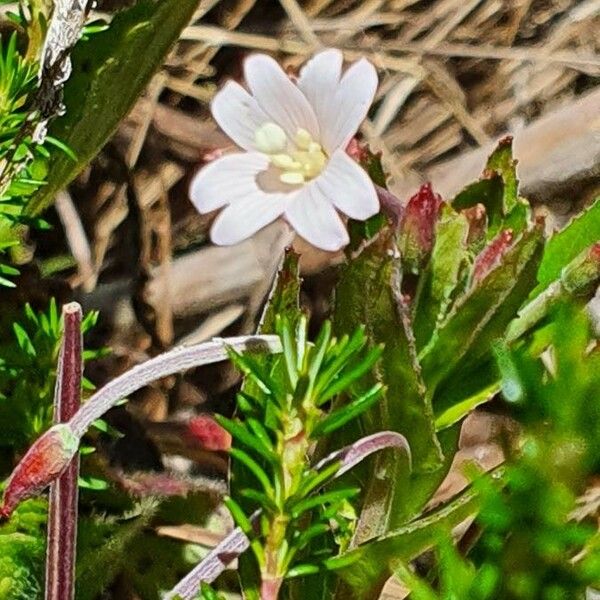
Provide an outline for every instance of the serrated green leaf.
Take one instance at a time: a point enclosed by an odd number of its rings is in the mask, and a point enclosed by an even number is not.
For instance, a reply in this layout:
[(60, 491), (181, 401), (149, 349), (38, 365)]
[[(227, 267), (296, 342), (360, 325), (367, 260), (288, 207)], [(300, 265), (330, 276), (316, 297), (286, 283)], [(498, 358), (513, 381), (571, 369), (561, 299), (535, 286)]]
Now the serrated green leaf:
[(542, 231), (538, 228), (534, 228), (522, 234), (505, 254), (500, 265), (494, 269), (480, 282), (469, 290), (456, 302), (446, 320), (436, 332), (429, 343), (422, 351), (420, 355), (423, 377), (432, 392), (443, 380), (459, 373), (458, 369), (474, 368), (477, 362), (489, 351), (491, 343), (502, 335), (533, 287), (542, 249)]
[(515, 208), (518, 202), (518, 180), (516, 174), (516, 167), (517, 161), (513, 159), (512, 150), (512, 137), (506, 137), (498, 143), (497, 147), (489, 157), (486, 166), (486, 170), (494, 171), (500, 175), (504, 183), (503, 190), (503, 212), (506, 216)]
[[(417, 557), (434, 544), (438, 532), (445, 531), (455, 527), (477, 511), (480, 501), (477, 493), (472, 490), (468, 490), (433, 513), (379, 537), (341, 555), (325, 561), (325, 567), (336, 572), (345, 582), (351, 591), (346, 596), (359, 600), (377, 597), (386, 581), (393, 573), (395, 561), (407, 562)], [(499, 478), (502, 471), (497, 471), (494, 477)]]
[(50, 132), (53, 137), (62, 141), (77, 157), (76, 163), (61, 150), (54, 150), (51, 155), (47, 185), (37, 193), (27, 207), (28, 214), (38, 214), (51, 203), (56, 193), (70, 182), (99, 151), (113, 133), (121, 119), (127, 114), (197, 8), (198, 0), (141, 0), (135, 6), (117, 13), (106, 31), (96, 34), (89, 40), (78, 44), (72, 53), (73, 73), (65, 86), (64, 97), (66, 115), (53, 122)]
[(600, 241), (600, 198), (597, 198), (591, 206), (574, 218), (560, 231), (552, 236), (546, 244), (537, 277), (539, 285), (535, 293), (539, 293), (559, 277), (563, 268), (579, 255), (582, 251), (594, 243)]
[(436, 226), (435, 242), (428, 268), (422, 277), (413, 308), (415, 341), (418, 348), (422, 348), (429, 340), (437, 324), (441, 322), (446, 314), (452, 299), (457, 293), (457, 288), (462, 273), (467, 265), (468, 257), (467, 239), (469, 231), (469, 224), (465, 216), (456, 212), (450, 207), (446, 206), (442, 210), (440, 218)]
[[(369, 342), (372, 346), (382, 344), (384, 348), (380, 363), (380, 380), (387, 388), (385, 398), (366, 414), (364, 420), (364, 433), (369, 434), (383, 429), (397, 431), (406, 436), (410, 444), (415, 470), (428, 469), (438, 464), (441, 459), (433, 425), (433, 412), (425, 394), (416, 357), (408, 310), (402, 300), (399, 288), (398, 262), (393, 248), (388, 247), (391, 241), (382, 239), (377, 243), (373, 243), (343, 268), (336, 290), (336, 302), (334, 312), (334, 326), (337, 333), (349, 333), (354, 331), (357, 323), (365, 323)], [(377, 381), (365, 382), (365, 390)]]
[[(413, 461), (413, 473), (409, 472), (408, 463), (397, 459), (392, 453), (382, 453), (365, 467), (354, 470), (353, 477), (359, 477), (365, 489), (364, 507), (378, 507), (367, 512), (368, 516), (360, 520), (356, 535), (359, 541), (383, 533), (389, 528), (399, 526), (408, 515), (407, 503), (412, 495), (410, 481), (421, 473), (435, 471), (442, 463), (443, 459), (435, 431), (433, 410), (421, 378), (411, 326), (409, 311), (400, 293), (397, 255), (389, 239), (382, 237), (345, 266), (336, 289), (336, 301), (334, 313), (334, 326), (337, 333), (352, 332), (358, 323), (366, 323), (370, 345), (383, 344), (384, 350), (374, 374), (366, 377), (359, 391), (365, 391), (378, 381), (386, 386), (384, 398), (361, 416), (361, 432), (349, 423), (342, 431), (338, 445), (345, 445), (364, 435), (383, 430), (397, 431), (408, 439)], [(370, 476), (374, 469), (380, 475), (376, 478)]]

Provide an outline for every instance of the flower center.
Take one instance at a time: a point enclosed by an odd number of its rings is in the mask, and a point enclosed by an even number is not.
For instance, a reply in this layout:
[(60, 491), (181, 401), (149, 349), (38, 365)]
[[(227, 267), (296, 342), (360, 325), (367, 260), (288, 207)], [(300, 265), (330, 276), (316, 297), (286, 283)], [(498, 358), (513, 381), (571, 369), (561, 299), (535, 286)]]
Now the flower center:
[(284, 130), (274, 122), (266, 122), (255, 131), (255, 140), (257, 149), (269, 156), (271, 164), (281, 171), (279, 177), (281, 182), (292, 185), (299, 185), (319, 175), (327, 162), (327, 157), (321, 145), (315, 141), (307, 130), (301, 128), (297, 130), (293, 140), (289, 140)]

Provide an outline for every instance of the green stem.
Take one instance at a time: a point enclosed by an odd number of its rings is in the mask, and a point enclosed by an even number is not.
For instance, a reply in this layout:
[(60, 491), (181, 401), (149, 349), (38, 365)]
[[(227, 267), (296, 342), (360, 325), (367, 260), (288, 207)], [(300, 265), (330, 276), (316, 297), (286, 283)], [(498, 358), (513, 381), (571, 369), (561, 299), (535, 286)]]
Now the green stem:
[(264, 547), (264, 560), (261, 570), (261, 600), (276, 600), (287, 571), (289, 559), (288, 527), (291, 519), (284, 508), (288, 500), (297, 491), (305, 465), (308, 448), (308, 443), (304, 428), (297, 432), (298, 419), (290, 418), (278, 444), (278, 452), (281, 459), (281, 466), (280, 481), (277, 487), (280, 492), (275, 500), (279, 508), (278, 512), (271, 515)]

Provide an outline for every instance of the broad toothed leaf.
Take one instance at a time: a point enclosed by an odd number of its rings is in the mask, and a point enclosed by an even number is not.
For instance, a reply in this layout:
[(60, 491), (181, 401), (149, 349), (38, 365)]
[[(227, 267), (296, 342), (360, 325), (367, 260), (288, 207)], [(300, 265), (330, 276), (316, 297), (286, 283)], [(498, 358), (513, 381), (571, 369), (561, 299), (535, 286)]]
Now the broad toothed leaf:
[[(420, 375), (408, 309), (399, 289), (399, 260), (391, 239), (381, 237), (343, 268), (336, 292), (334, 324), (337, 333), (352, 332), (357, 323), (366, 323), (370, 344), (383, 344), (384, 350), (374, 375), (365, 378), (363, 392), (378, 381), (387, 387), (383, 399), (361, 417), (364, 432), (369, 433), (382, 429), (398, 431), (407, 437), (412, 453), (414, 474), (434, 470), (442, 464), (442, 457), (434, 426), (433, 412)], [(410, 494), (407, 490), (408, 482), (412, 476), (403, 464), (385, 454), (376, 458), (376, 470), (382, 475), (375, 479), (364, 472), (356, 475), (365, 476), (365, 506), (378, 507), (376, 512), (361, 521), (357, 534), (362, 540), (397, 525), (406, 517), (405, 503)]]
[(428, 268), (422, 275), (413, 308), (415, 340), (418, 348), (422, 348), (429, 340), (437, 324), (443, 320), (453, 299), (457, 295), (459, 282), (464, 273), (468, 260), (468, 250), (467, 245), (469, 230), (469, 223), (465, 215), (456, 212), (450, 207), (444, 207), (436, 226), (435, 243)]
[(420, 355), (424, 379), (432, 390), (460, 368), (471, 368), (489, 352), (491, 342), (503, 335), (509, 323), (514, 317), (533, 286), (541, 254), (542, 234), (540, 228), (534, 228), (520, 236), (504, 255), (501, 263), (489, 272), (481, 281), (474, 284), (468, 292), (456, 302), (452, 310)]
[(600, 196), (589, 208), (574, 218), (562, 229), (551, 237), (545, 247), (543, 256), (538, 273), (538, 279), (539, 285), (536, 291), (538, 293), (560, 277), (562, 269), (586, 248), (600, 240)]

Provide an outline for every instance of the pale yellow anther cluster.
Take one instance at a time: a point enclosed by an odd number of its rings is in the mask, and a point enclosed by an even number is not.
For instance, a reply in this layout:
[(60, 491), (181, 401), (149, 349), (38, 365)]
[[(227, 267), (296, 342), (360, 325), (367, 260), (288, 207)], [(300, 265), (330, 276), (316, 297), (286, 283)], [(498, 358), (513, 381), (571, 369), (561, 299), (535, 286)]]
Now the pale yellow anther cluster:
[(299, 185), (315, 177), (321, 173), (327, 161), (326, 156), (321, 145), (313, 139), (310, 133), (302, 128), (298, 129), (291, 143), (283, 129), (275, 123), (267, 122), (258, 128), (255, 133), (255, 142), (258, 150), (269, 156), (271, 164), (282, 171), (279, 176), (281, 182), (292, 185)]

